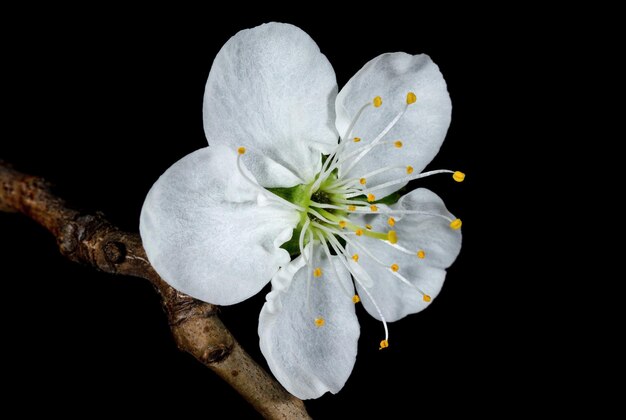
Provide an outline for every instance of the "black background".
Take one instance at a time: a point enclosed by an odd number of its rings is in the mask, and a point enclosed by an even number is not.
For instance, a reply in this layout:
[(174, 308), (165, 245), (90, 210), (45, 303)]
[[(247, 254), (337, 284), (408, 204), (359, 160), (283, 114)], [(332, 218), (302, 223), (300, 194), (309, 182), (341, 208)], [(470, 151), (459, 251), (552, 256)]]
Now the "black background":
[[(3, 31), (5, 127), (0, 144), (0, 158), (12, 163), (17, 169), (44, 177), (56, 184), (56, 191), (80, 209), (102, 211), (119, 227), (136, 232), (143, 198), (157, 177), (179, 158), (206, 145), (202, 124), (203, 89), (213, 58), (225, 42), (238, 31), (273, 19), (296, 24), (312, 36), (335, 68), (340, 88), (369, 59), (385, 52), (427, 53), (441, 68), (453, 101), (453, 118), (446, 142), (429, 168), (459, 169), (467, 173), (467, 180), (460, 185), (443, 176), (420, 182), (443, 197), (449, 209), (463, 220), (464, 245), (459, 258), (449, 271), (442, 293), (427, 310), (390, 325), (390, 346), (385, 352), (377, 350), (383, 327), (358, 308), (361, 330), (358, 358), (352, 375), (341, 392), (306, 403), (315, 418), (330, 418), (344, 411), (356, 416), (417, 417), (430, 412), (444, 413), (461, 408), (469, 414), (499, 413), (499, 405), (527, 409), (543, 398), (539, 386), (519, 392), (521, 378), (534, 375), (532, 342), (522, 338), (518, 296), (532, 293), (513, 262), (518, 257), (507, 212), (516, 204), (506, 197), (517, 181), (507, 175), (502, 163), (515, 147), (516, 128), (510, 125), (511, 105), (524, 89), (512, 71), (517, 65), (510, 52), (524, 52), (512, 35), (512, 21), (483, 19), (457, 23), (440, 13), (420, 15), (373, 13), (365, 17), (341, 16), (318, 20), (304, 13), (224, 14), (166, 10), (54, 10), (7, 12)], [(0, 260), (2, 267), (4, 369), (3, 380), (10, 386), (9, 396), (32, 398), (38, 404), (20, 407), (23, 412), (45, 407), (49, 414), (84, 414), (85, 405), (103, 412), (140, 412), (145, 414), (177, 410), (181, 415), (226, 410), (233, 417), (254, 418), (258, 414), (212, 372), (175, 348), (156, 295), (146, 281), (103, 274), (61, 258), (53, 237), (24, 216), (0, 214)], [(248, 352), (266, 367), (258, 347), (257, 320), (267, 289), (251, 300), (222, 310), (221, 318)], [(510, 38), (506, 50), (500, 47), (502, 38)]]

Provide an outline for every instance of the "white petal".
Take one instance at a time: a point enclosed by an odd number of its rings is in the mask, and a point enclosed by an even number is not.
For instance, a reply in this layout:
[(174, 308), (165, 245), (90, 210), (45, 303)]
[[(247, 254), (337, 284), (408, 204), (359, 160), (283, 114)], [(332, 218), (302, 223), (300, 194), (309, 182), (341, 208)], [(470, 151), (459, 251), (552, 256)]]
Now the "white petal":
[(262, 186), (269, 187), (288, 187), (312, 181), (320, 166), (320, 152), (329, 153), (332, 147), (336, 146), (338, 137), (334, 124), (334, 103), (337, 92), (336, 80), (333, 68), (312, 39), (304, 32), (291, 24), (271, 23), (239, 32), (228, 41), (216, 56), (207, 81), (204, 98), (204, 129), (210, 144), (222, 144), (234, 148), (241, 146), (247, 147), (246, 164)]
[(140, 231), (146, 253), (153, 267), (166, 282), (176, 289), (201, 300), (220, 305), (234, 304), (256, 294), (290, 258), (287, 252), (279, 247), (290, 238), (299, 218), (298, 213), (266, 200), (259, 200), (259, 191), (249, 184), (236, 169), (237, 152), (221, 146), (212, 146), (193, 152), (172, 165), (155, 183), (146, 198), (141, 212)]
[[(367, 107), (353, 129), (352, 137), (359, 137), (363, 140), (359, 143), (347, 142), (346, 153), (373, 141), (405, 106), (408, 92), (414, 92), (418, 100), (409, 106), (406, 113), (384, 137), (383, 141), (393, 142), (400, 139), (404, 146), (400, 149), (394, 148), (393, 144), (379, 146), (369, 153), (347, 174), (356, 178), (382, 167), (399, 165), (404, 166), (411, 165), (416, 172), (421, 172), (437, 153), (444, 139), (451, 120), (451, 103), (445, 81), (436, 64), (426, 55), (411, 55), (404, 53), (391, 53), (378, 56), (366, 64), (342, 89), (337, 98), (336, 105), (337, 119), (336, 124), (340, 135), (345, 135), (350, 123), (363, 105), (372, 101), (374, 97), (381, 96), (383, 103), (379, 108)], [(402, 168), (368, 178), (368, 187), (372, 187), (405, 175)], [(377, 191), (376, 196), (383, 197), (401, 188), (404, 183)]]
[[(334, 263), (330, 262), (317, 245), (314, 260), (314, 267), (321, 267), (323, 276), (315, 278), (301, 256), (279, 271), (272, 281), (272, 289), (261, 312), (259, 324), (260, 347), (272, 372), (283, 386), (294, 395), (302, 399), (318, 398), (328, 391), (336, 393), (343, 387), (353, 368), (356, 359), (357, 345), (360, 330), (351, 296), (355, 293), (349, 272), (336, 256), (332, 256)], [(325, 326), (317, 327), (314, 320), (321, 316), (325, 321)], [(332, 264), (336, 267), (338, 276), (333, 269)]]
[[(398, 273), (433, 299), (437, 296), (445, 280), (446, 268), (451, 265), (460, 251), (461, 243), (461, 232), (450, 228), (448, 221), (440, 217), (410, 214), (402, 217), (394, 216), (396, 222), (393, 228), (397, 233), (398, 239), (397, 245), (413, 253), (403, 253), (386, 242), (364, 236), (357, 239), (359, 243), (386, 265), (376, 263), (371, 257), (352, 246), (348, 246), (348, 253), (356, 252), (360, 254), (359, 262), (374, 280), (373, 286), (368, 288), (386, 320), (390, 322), (400, 319), (409, 314), (421, 311), (429, 305), (417, 289), (404, 283), (392, 273), (389, 267), (394, 263), (399, 266)], [(411, 192), (401, 198), (398, 203), (389, 207), (398, 210), (417, 210), (445, 216), (454, 219), (453, 215), (447, 211), (443, 202), (437, 195), (426, 189), (419, 189)], [(374, 231), (388, 231), (387, 219), (383, 216), (350, 217), (356, 223), (370, 223)], [(357, 289), (367, 311), (376, 318), (380, 319), (375, 307), (357, 283)], [(421, 259), (416, 256), (419, 250), (425, 251), (425, 258)]]

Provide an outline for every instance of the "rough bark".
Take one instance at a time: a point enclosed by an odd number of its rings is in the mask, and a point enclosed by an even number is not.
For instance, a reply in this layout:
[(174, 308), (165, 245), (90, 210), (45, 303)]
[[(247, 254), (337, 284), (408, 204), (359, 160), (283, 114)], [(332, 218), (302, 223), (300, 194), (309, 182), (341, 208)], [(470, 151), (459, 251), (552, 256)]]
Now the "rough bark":
[(50, 231), (56, 238), (61, 254), (73, 261), (91, 266), (108, 273), (139, 277), (150, 281), (162, 298), (162, 305), (168, 317), (170, 327), (178, 348), (193, 355), (198, 361), (211, 369), (235, 389), (265, 418), (276, 419), (310, 419), (302, 401), (291, 395), (247, 354), (217, 316), (218, 307), (192, 298), (173, 289), (160, 278), (148, 261), (138, 234), (121, 231), (106, 220), (101, 213), (85, 214), (69, 208), (63, 200), (52, 193), (49, 185), (43, 179), (21, 173), (0, 162), (0, 211), (23, 213)]

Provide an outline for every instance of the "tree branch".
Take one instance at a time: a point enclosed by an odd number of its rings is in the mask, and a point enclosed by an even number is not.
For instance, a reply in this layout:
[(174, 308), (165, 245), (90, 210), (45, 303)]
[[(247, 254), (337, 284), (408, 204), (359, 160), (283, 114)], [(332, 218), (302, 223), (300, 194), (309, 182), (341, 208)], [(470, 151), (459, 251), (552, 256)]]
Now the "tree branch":
[(0, 212), (21, 212), (43, 226), (55, 236), (62, 255), (73, 261), (93, 266), (107, 273), (127, 275), (143, 278), (151, 282), (161, 297), (163, 307), (168, 317), (170, 327), (178, 348), (191, 354), (200, 362), (211, 369), (241, 394), (264, 417), (272, 419), (309, 419), (302, 401), (291, 395), (246, 353), (217, 316), (218, 307), (192, 298), (175, 290), (162, 280), (149, 263), (138, 234), (121, 231), (106, 220), (102, 214), (85, 214), (67, 207), (64, 201), (51, 193), (49, 184), (42, 179), (21, 173), (10, 168), (7, 164), (0, 162)]

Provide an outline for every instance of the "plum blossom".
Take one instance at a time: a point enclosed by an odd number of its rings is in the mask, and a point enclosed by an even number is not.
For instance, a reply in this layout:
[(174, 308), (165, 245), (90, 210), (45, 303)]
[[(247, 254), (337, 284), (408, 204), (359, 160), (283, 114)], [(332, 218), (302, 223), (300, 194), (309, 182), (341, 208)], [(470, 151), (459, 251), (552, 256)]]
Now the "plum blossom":
[(461, 245), (461, 221), (449, 212), (438, 196), (426, 189), (415, 189), (400, 197), (397, 192), (414, 180), (436, 174), (450, 174), (457, 183), (464, 180), (463, 172), (448, 170), (422, 171), (440, 149), (451, 120), (451, 102), (442, 73), (426, 54), (387, 53), (370, 60), (339, 92), (333, 68), (312, 39), (300, 29), (288, 24), (272, 23), (236, 33), (215, 57), (206, 85), (203, 108), (205, 133), (210, 146), (191, 153), (172, 165), (157, 181), (148, 194), (141, 213), (140, 230), (148, 258), (161, 277), (175, 289), (212, 304), (231, 305), (255, 295), (270, 281), (272, 287), (259, 318), (260, 347), (273, 373), (286, 389), (301, 399), (316, 398), (329, 391), (335, 394), (344, 386), (355, 364), (360, 329), (354, 306), (362, 303), (367, 312), (382, 322), (385, 331), (378, 348), (389, 347), (388, 323), (425, 309), (440, 292), (448, 268), (458, 255)]

